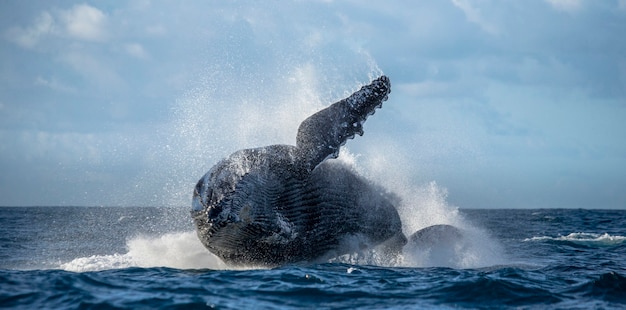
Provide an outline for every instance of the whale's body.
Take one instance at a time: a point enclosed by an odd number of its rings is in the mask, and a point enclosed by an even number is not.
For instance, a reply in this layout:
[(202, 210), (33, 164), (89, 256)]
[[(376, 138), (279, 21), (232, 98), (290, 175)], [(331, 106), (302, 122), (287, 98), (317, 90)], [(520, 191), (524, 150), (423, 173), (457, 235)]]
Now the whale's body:
[[(325, 161), (309, 173), (297, 173), (297, 164), (293, 160), (293, 146), (275, 145), (264, 148), (241, 150), (219, 164), (213, 174), (209, 173), (207, 177), (223, 174), (225, 169), (233, 169), (245, 173), (232, 189), (238, 194), (224, 199), (220, 210), (196, 213), (195, 220), (201, 241), (213, 253), (230, 264), (257, 265), (278, 265), (303, 261), (312, 261), (329, 253), (341, 251), (340, 245), (345, 237), (362, 237), (364, 244), (377, 244), (401, 234), (401, 221), (394, 207), (381, 191), (353, 172), (349, 167), (337, 162)], [(203, 179), (202, 184), (214, 183)]]
[(385, 244), (390, 250), (397, 251), (408, 241), (402, 232), (402, 225), (397, 211), (390, 195), (353, 171), (350, 167), (331, 159), (337, 157), (340, 146), (357, 134), (362, 135), (362, 123), (386, 100), (390, 90), (389, 78), (382, 76), (345, 99), (339, 101), (307, 118), (299, 127), (296, 146), (286, 145), (275, 145), (238, 151), (216, 164), (198, 183), (194, 191), (192, 213), (198, 236), (204, 246), (227, 263), (233, 265), (275, 266), (290, 263), (312, 261), (343, 254), (352, 249), (345, 246), (346, 240), (357, 240), (358, 247), (363, 249)]

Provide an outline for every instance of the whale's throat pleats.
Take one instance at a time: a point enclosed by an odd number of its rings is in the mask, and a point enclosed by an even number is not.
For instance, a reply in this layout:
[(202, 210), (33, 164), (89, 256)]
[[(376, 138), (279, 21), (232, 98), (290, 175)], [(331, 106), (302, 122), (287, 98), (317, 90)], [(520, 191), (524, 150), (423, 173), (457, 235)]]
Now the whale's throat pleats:
[(364, 240), (376, 244), (388, 239), (401, 232), (400, 220), (392, 204), (376, 189), (365, 180), (355, 174), (347, 167), (342, 164), (329, 161), (320, 165), (306, 178), (274, 169), (270, 173), (248, 174), (242, 177), (231, 197), (225, 199), (223, 210), (229, 210), (228, 221), (226, 225), (213, 224), (204, 243), (214, 253), (230, 263), (239, 264), (279, 265), (281, 264), (315, 259), (330, 251), (341, 254), (342, 249), (337, 248), (347, 236), (361, 236)]

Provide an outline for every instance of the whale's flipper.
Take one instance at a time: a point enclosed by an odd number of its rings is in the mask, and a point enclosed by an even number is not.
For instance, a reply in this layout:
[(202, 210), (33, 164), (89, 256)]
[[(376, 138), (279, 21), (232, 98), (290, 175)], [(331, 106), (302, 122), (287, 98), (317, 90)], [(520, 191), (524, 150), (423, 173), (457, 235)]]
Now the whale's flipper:
[(435, 245), (446, 245), (453, 244), (462, 239), (463, 237), (461, 230), (453, 226), (444, 224), (439, 224), (430, 226), (415, 232), (409, 238), (409, 245), (415, 247), (431, 247)]
[(442, 224), (430, 226), (422, 229), (409, 236), (409, 241), (403, 249), (403, 259), (410, 264), (417, 264), (424, 267), (447, 267), (458, 268), (465, 265), (464, 261), (467, 259), (467, 250), (471, 245), (471, 240), (466, 237), (467, 231), (450, 225)]
[(363, 135), (362, 125), (366, 118), (374, 113), (376, 108), (380, 108), (390, 92), (390, 83), (389, 78), (383, 75), (350, 96), (314, 114), (303, 121), (299, 127), (297, 137), (297, 146), (299, 155), (306, 169), (310, 171), (327, 158), (330, 157), (337, 158), (340, 148), (349, 139), (353, 138), (355, 134)]

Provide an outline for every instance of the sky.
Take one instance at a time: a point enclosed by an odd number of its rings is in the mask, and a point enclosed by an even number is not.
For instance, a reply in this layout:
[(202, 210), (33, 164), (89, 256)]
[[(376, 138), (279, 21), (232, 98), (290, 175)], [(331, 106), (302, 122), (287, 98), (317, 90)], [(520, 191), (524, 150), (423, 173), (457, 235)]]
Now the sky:
[(275, 144), (295, 144), (296, 126), (310, 114), (346, 96), (382, 73), (391, 78), (392, 92), (382, 108), (364, 124), (365, 135), (349, 141), (341, 158), (354, 163), (360, 172), (388, 188), (420, 188), (434, 184), (447, 194), (448, 203), (463, 208), (626, 208), (626, 30), (626, 0), (539, 0), (517, 1), (477, 0), (407, 1), (165, 1), (0, 1), (0, 206), (189, 206), (194, 183), (218, 160), (239, 149)]

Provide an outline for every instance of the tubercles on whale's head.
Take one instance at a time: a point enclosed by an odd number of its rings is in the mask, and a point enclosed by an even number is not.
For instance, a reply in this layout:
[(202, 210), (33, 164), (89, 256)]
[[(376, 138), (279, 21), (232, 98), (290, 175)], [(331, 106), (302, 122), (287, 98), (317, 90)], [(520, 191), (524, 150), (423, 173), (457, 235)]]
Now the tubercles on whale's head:
[(200, 211), (204, 210), (207, 206), (208, 197), (211, 197), (210, 189), (208, 187), (205, 181), (205, 176), (199, 180), (194, 189), (192, 201), (192, 211)]
[(231, 209), (228, 197), (234, 192), (236, 180), (238, 174), (233, 172), (224, 161), (214, 167), (199, 180), (194, 190), (192, 202), (192, 213), (196, 215), (204, 217), (208, 224), (224, 223), (234, 218), (231, 214)]
[(192, 203), (192, 212), (201, 212), (205, 210), (209, 221), (214, 221), (218, 219), (224, 209), (217, 199), (214, 199), (213, 191), (209, 184), (208, 175), (207, 175), (200, 179), (195, 188)]

